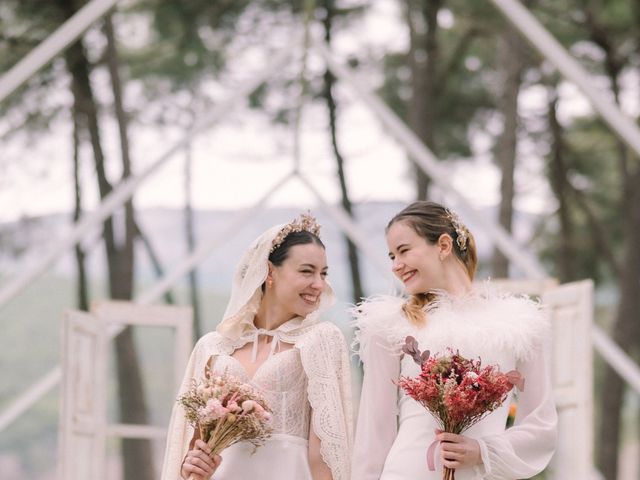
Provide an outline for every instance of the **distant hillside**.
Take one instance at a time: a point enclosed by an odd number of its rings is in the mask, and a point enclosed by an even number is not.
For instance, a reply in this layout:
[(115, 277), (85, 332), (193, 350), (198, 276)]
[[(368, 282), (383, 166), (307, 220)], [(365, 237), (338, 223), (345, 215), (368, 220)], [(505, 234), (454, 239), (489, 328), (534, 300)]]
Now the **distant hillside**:
[[(0, 224), (0, 270), (5, 277), (13, 275), (32, 262), (68, 230), (70, 219), (65, 215), (58, 214), (19, 222)], [(299, 212), (296, 208), (268, 208), (260, 212), (246, 225), (233, 235), (204, 261), (198, 270), (203, 287), (223, 294), (228, 292), (231, 275), (238, 259), (246, 246), (265, 229), (275, 224), (291, 221)], [(160, 209), (138, 211), (138, 220), (166, 270), (176, 265), (186, 252), (183, 211)], [(319, 207), (314, 212), (322, 226), (322, 238), (327, 247), (330, 267), (330, 279), (337, 291), (348, 299), (349, 278), (345, 244), (336, 223)], [(389, 219), (405, 205), (395, 202), (373, 202), (356, 206), (356, 216), (358, 224), (382, 260), (386, 261), (386, 246), (384, 238), (384, 228)], [(239, 211), (219, 210), (195, 212), (196, 236), (198, 242), (203, 242), (220, 233)], [(104, 254), (99, 238), (100, 231), (96, 231), (84, 244), (90, 251), (90, 275), (100, 282), (104, 277)], [(367, 293), (389, 290), (389, 284), (376, 269), (370, 260), (363, 256), (364, 283)], [(147, 284), (153, 281), (154, 274), (145, 252), (139, 245), (136, 258), (137, 277), (139, 284)], [(491, 249), (488, 238), (469, 221), (469, 226), (476, 234), (481, 263), (490, 257)], [(67, 254), (55, 266), (52, 273), (63, 277), (74, 278), (73, 256)], [(518, 238), (527, 238), (536, 218), (519, 215), (516, 223)], [(482, 213), (495, 219), (494, 210), (487, 210)]]

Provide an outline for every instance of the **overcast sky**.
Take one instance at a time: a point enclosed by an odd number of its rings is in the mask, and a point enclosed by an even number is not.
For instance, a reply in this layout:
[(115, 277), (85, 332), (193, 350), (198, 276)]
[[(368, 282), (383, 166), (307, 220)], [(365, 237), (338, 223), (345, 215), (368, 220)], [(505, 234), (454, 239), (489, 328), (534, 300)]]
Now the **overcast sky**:
[[(252, 204), (293, 166), (293, 128), (272, 125), (264, 115), (251, 111), (243, 104), (234, 109), (222, 123), (197, 138), (193, 144), (193, 205), (199, 209), (223, 208), (234, 209)], [(53, 124), (51, 132), (26, 145), (24, 141), (3, 142), (0, 164), (4, 178), (0, 191), (0, 222), (21, 217), (72, 210), (71, 126), (67, 120)], [(384, 200), (411, 201), (415, 195), (414, 185), (404, 150), (391, 139), (365, 105), (357, 101), (348, 86), (341, 84), (337, 90), (339, 105), (339, 142), (346, 161), (346, 172), (352, 197), (357, 202)], [(335, 161), (331, 150), (324, 107), (306, 103), (301, 131), (301, 170), (318, 188), (329, 201), (337, 202), (339, 198)], [(365, 49), (372, 51), (404, 48), (408, 39), (395, 1), (379, 1), (359, 24), (348, 32), (336, 36), (335, 49), (342, 58)], [(492, 163), (489, 137), (480, 133), (473, 138), (474, 159), (448, 163), (453, 182), (472, 203), (484, 206), (498, 203), (499, 173)], [(159, 207), (181, 208), (184, 201), (184, 155), (176, 155), (151, 179), (145, 182), (135, 198), (138, 208)], [(520, 209), (539, 212), (551, 209), (549, 190), (543, 177), (543, 163), (534, 147), (523, 142), (520, 149), (520, 188), (516, 206)], [(182, 134), (182, 129), (135, 126), (131, 130), (134, 170), (139, 171), (166, 151)], [(238, 82), (256, 75), (261, 69), (260, 61), (252, 62), (256, 52), (238, 58), (230, 66), (232, 82), (210, 88), (221, 98), (233, 91)], [(272, 197), (271, 205), (313, 206), (315, 202), (312, 195), (298, 182), (292, 182)], [(566, 118), (584, 113), (590, 107), (574, 88), (566, 86), (563, 92), (563, 110), (559, 113)], [(97, 202), (95, 175), (91, 167), (90, 152), (84, 151), (83, 182), (86, 208), (92, 208)], [(546, 102), (544, 89), (534, 87), (521, 94), (521, 110), (540, 109)], [(114, 124), (104, 123), (104, 146), (109, 158), (118, 157), (118, 139)], [(321, 73), (323, 67), (318, 58), (311, 56), (310, 73)], [(98, 75), (93, 78), (97, 89), (108, 89), (108, 79)], [(451, 26), (455, 19), (445, 11), (440, 20), (443, 27)], [(70, 95), (61, 88), (59, 102), (70, 103)], [(136, 86), (129, 84), (127, 95), (132, 99), (137, 95)]]

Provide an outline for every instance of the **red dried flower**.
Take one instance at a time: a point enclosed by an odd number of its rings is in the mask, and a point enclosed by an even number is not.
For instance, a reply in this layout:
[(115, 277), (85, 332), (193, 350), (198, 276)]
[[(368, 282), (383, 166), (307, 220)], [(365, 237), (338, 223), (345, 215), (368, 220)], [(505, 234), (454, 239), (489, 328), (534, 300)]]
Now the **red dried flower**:
[[(443, 431), (460, 434), (491, 412), (500, 407), (515, 384), (522, 388), (524, 380), (518, 372), (514, 371), (503, 373), (495, 365), (482, 366), (480, 357), (476, 360), (466, 358), (449, 348), (446, 355), (426, 355), (421, 364), (421, 373), (414, 378), (402, 376), (397, 383), (408, 395), (420, 403), (436, 420)], [(422, 358), (416, 340), (408, 337), (406, 341), (407, 351), (416, 361)], [(453, 478), (452, 472), (448, 472), (449, 478)]]

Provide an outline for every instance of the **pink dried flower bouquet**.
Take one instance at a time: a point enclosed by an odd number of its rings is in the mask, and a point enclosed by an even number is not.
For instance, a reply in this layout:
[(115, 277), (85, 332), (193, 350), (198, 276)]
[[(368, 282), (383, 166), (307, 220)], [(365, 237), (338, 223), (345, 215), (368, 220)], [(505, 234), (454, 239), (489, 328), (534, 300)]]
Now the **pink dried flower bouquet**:
[(188, 422), (198, 429), (201, 439), (207, 443), (211, 449), (210, 455), (212, 458), (228, 447), (240, 441), (247, 441), (253, 444), (256, 448), (264, 444), (265, 440), (270, 436), (272, 430), (270, 425), (271, 411), (261, 394), (252, 386), (229, 374), (216, 375), (207, 367), (205, 371), (205, 377), (198, 381), (193, 380), (190, 389), (177, 400), (183, 406)]

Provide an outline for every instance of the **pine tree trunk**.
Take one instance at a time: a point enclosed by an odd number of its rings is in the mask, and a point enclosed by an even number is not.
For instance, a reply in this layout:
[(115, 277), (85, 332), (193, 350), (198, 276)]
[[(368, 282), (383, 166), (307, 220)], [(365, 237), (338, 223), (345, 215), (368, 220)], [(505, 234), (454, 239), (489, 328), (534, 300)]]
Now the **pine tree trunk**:
[[(195, 250), (195, 233), (193, 209), (191, 201), (192, 181), (192, 159), (191, 144), (188, 144), (185, 151), (185, 174), (184, 178), (185, 200), (184, 214), (185, 224), (185, 232), (188, 252), (191, 253)], [(198, 278), (197, 268), (193, 268), (188, 274), (190, 302), (193, 310), (194, 326), (193, 336), (196, 341), (202, 336), (204, 332), (201, 323), (200, 304), (198, 294), (198, 287), (199, 283)]]
[[(150, 240), (142, 230), (137, 221), (135, 222), (135, 231), (136, 239), (140, 241), (145, 250), (150, 261), (157, 279), (161, 279), (164, 277), (165, 273), (161, 263)], [(173, 304), (175, 303), (171, 289), (164, 294), (165, 303), (169, 304)]]
[[(632, 355), (638, 351), (638, 340), (640, 333), (637, 320), (640, 316), (640, 298), (638, 286), (640, 282), (640, 227), (640, 190), (631, 188), (628, 200), (630, 207), (625, 213), (625, 252), (622, 267), (622, 276), (619, 283), (620, 297), (613, 333), (613, 340), (626, 352)], [(621, 436), (621, 416), (626, 387), (623, 381), (614, 370), (607, 366), (604, 376), (599, 431), (599, 444), (597, 460), (598, 466), (606, 480), (618, 480), (618, 454)], [(631, 184), (638, 185), (640, 181), (640, 172), (626, 179)]]
[[(90, 80), (90, 65), (81, 40), (69, 47), (65, 54), (67, 68), (72, 78), (72, 92), (74, 96), (74, 103), (88, 133), (93, 152), (100, 196), (101, 200), (110, 193), (111, 187), (105, 174), (105, 157), (102, 149), (97, 108)], [(131, 329), (125, 329), (115, 342), (117, 355), (121, 417), (124, 422), (147, 424), (148, 418), (139, 363), (137, 358)], [(125, 208), (127, 219), (127, 227), (125, 245), (121, 254), (117, 247), (115, 238), (113, 218), (106, 219), (103, 225), (103, 235), (106, 251), (110, 292), (113, 299), (130, 299), (132, 291), (133, 253), (133, 230), (128, 227), (133, 224), (132, 205)], [(125, 466), (125, 479), (153, 480), (154, 476), (151, 446), (148, 441), (123, 440), (123, 458)], [(73, 0), (57, 0), (57, 4), (67, 19), (73, 16), (78, 9)], [(125, 174), (129, 172), (128, 165), (123, 163)]]
[[(92, 147), (97, 174), (100, 197), (104, 198), (112, 189), (106, 178), (103, 152), (101, 145), (96, 106), (89, 79), (89, 65), (81, 43), (76, 43), (70, 47), (66, 54), (67, 65), (72, 77), (72, 88), (76, 102), (86, 122)], [(126, 329), (115, 339), (118, 363), (122, 421), (147, 424), (147, 413), (139, 364), (136, 355), (131, 329)], [(115, 299), (131, 299), (132, 281), (131, 275), (132, 257), (119, 254), (115, 240), (113, 218), (108, 218), (103, 225), (103, 236), (105, 244), (111, 297)], [(124, 440), (123, 445), (123, 454), (127, 475), (126, 480), (138, 479), (153, 480), (153, 463), (149, 441)]]
[[(119, 384), (119, 397), (120, 415), (122, 422), (134, 424), (149, 424), (149, 419), (140, 367), (136, 352), (132, 328), (126, 328), (115, 340), (117, 354), (116, 358)], [(124, 241), (122, 246), (116, 250), (111, 269), (111, 293), (113, 298), (131, 300), (133, 292), (134, 260), (134, 245), (136, 233), (133, 203), (131, 198), (124, 206), (125, 213), (124, 224)], [(106, 15), (103, 29), (107, 40), (106, 59), (112, 85), (116, 118), (119, 132), (123, 170), (122, 176), (123, 180), (131, 176), (131, 165), (126, 113), (124, 109), (122, 84), (120, 79), (117, 49), (111, 15)], [(151, 480), (155, 478), (152, 447), (150, 441), (138, 439), (122, 439), (122, 445), (124, 480)], [(103, 164), (97, 169), (101, 184), (108, 185)]]
[[(503, 120), (503, 130), (498, 143), (496, 159), (501, 171), (501, 182), (500, 189), (501, 197), (499, 209), (499, 224), (508, 232), (512, 232), (513, 212), (513, 202), (515, 194), (514, 178), (516, 165), (518, 125), (518, 98), (520, 89), (523, 66), (522, 58), (524, 49), (524, 45), (518, 33), (509, 26), (499, 41), (499, 55), (503, 80), (503, 88), (498, 92), (499, 100), (499, 107)], [(492, 273), (495, 278), (505, 278), (509, 276), (509, 261), (499, 249), (495, 248), (492, 260)]]
[[(120, 140), (122, 167), (122, 181), (131, 176), (131, 169), (130, 150), (128, 134), (128, 122), (123, 103), (122, 84), (119, 73), (119, 64), (115, 36), (111, 16), (107, 15), (104, 22), (104, 30), (107, 41), (106, 54), (106, 61), (111, 81), (114, 100), (114, 107)], [(134, 244), (136, 233), (133, 204), (133, 200), (129, 199), (124, 205), (125, 217), (124, 242), (117, 252), (119, 267), (117, 282), (119, 286), (118, 298), (131, 299), (133, 291), (134, 261)], [(101, 183), (105, 183), (105, 190), (112, 190), (104, 173), (104, 168), (100, 168)]]
[[(329, 116), (329, 122), (332, 146), (336, 160), (342, 200), (342, 206), (351, 218), (354, 217), (348, 191), (344, 169), (344, 160), (339, 149), (337, 140), (336, 117), (336, 105), (333, 93), (333, 87), (335, 79), (332, 73), (327, 69), (324, 75), (324, 94), (327, 105)], [(345, 240), (347, 247), (350, 270), (352, 282), (352, 296), (354, 303), (360, 302), (364, 295), (361, 278), (357, 248), (349, 238), (345, 235)], [(334, 4), (333, 0), (325, 0), (325, 4), (326, 14), (323, 21), (325, 28), (325, 40), (328, 46), (331, 41), (331, 35), (332, 23), (334, 15)]]
[[(408, 105), (408, 123), (411, 128), (431, 151), (437, 156), (434, 127), (435, 125), (437, 80), (440, 52), (438, 40), (438, 27), (437, 18), (444, 1), (440, 0), (428, 0), (422, 1), (410, 0), (407, 4), (407, 19), (410, 31), (410, 51), (409, 55), (412, 81), (412, 98)], [(429, 178), (415, 165), (416, 179), (417, 199), (427, 199), (429, 184)], [(426, 33), (417, 32), (414, 26), (415, 17), (420, 17), (420, 22), (426, 25)]]
[(560, 243), (556, 257), (557, 273), (560, 281), (564, 283), (575, 279), (575, 270), (574, 259), (576, 258), (574, 250), (573, 228), (569, 208), (569, 200), (570, 192), (567, 185), (568, 171), (564, 156), (565, 151), (562, 130), (557, 118), (557, 106), (558, 100), (555, 84), (551, 89), (548, 105), (548, 122), (552, 140), (551, 147), (550, 172), (550, 182), (558, 203), (558, 214), (560, 222)]
[(597, 217), (584, 193), (573, 186), (569, 178), (569, 167), (566, 163), (565, 157), (568, 149), (563, 137), (563, 131), (557, 117), (557, 105), (558, 101), (557, 84), (549, 85), (548, 120), (548, 127), (551, 134), (551, 149), (549, 171), (550, 183), (559, 205), (558, 212), (560, 223), (560, 242), (556, 257), (557, 275), (562, 283), (577, 279), (575, 260), (577, 256), (575, 249), (575, 234), (570, 212), (571, 202), (581, 210), (585, 216), (590, 229), (594, 250), (599, 251), (603, 260), (609, 267), (615, 278), (621, 278), (622, 272), (614, 253), (610, 237), (607, 232), (607, 227)]
[[(622, 189), (620, 204), (620, 211), (624, 218), (624, 232), (625, 244), (619, 284), (620, 298), (612, 334), (614, 340), (628, 355), (638, 354), (640, 328), (637, 320), (640, 316), (640, 298), (638, 286), (640, 282), (640, 211), (640, 192), (637, 187), (640, 176), (637, 157), (632, 158), (625, 144), (616, 138), (618, 152), (618, 166)], [(606, 480), (617, 480), (619, 465), (618, 460), (621, 438), (621, 415), (623, 410), (625, 385), (623, 381), (608, 365), (605, 369), (598, 439), (600, 443), (597, 458), (598, 467)], [(625, 60), (615, 49), (608, 30), (597, 22), (598, 11), (592, 3), (585, 12), (585, 21), (592, 41), (598, 45), (605, 53), (604, 68), (609, 78), (615, 101), (619, 105), (620, 92), (619, 79)]]
[[(78, 222), (82, 214), (82, 197), (80, 173), (80, 156), (81, 132), (82, 126), (76, 106), (74, 105), (72, 114), (73, 118), (73, 166), (74, 188), (74, 208), (73, 219), (74, 223)], [(88, 311), (89, 307), (89, 301), (88, 284), (86, 270), (85, 252), (80, 242), (77, 242), (74, 248), (77, 276), (77, 306), (79, 310)]]

